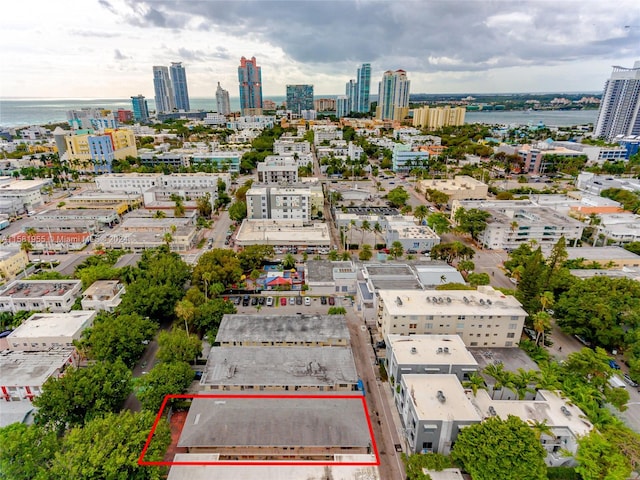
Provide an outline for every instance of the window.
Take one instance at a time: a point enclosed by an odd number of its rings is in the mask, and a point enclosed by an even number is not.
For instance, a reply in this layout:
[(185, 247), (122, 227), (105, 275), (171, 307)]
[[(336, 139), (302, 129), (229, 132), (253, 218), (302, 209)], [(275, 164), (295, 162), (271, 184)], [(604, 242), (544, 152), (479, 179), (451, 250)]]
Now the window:
[(415, 323), (410, 323), (409, 326), (410, 329), (415, 329), (417, 328), (417, 324)]
[(517, 324), (515, 323), (510, 323), (508, 327), (511, 330), (515, 330), (517, 328)]
[(515, 333), (512, 332), (507, 334), (507, 338), (513, 338), (515, 337)]
[(463, 322), (459, 322), (456, 324), (456, 328), (459, 329), (464, 329), (464, 324)]
[(433, 329), (433, 324), (431, 323), (426, 323), (425, 326), (426, 329)]
[(465, 316), (463, 315), (458, 315), (458, 320), (465, 320)]

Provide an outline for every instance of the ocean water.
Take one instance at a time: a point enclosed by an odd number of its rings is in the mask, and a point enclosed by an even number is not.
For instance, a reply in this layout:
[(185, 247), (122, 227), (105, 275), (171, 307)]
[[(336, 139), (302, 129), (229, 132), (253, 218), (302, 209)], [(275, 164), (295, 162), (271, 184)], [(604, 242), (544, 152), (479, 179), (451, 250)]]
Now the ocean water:
[[(18, 99), (0, 98), (0, 127), (12, 127), (66, 122), (66, 111), (74, 109), (80, 109), (86, 107), (95, 107), (113, 110), (121, 108), (132, 110), (131, 99), (53, 99), (31, 98)], [(597, 110), (581, 110), (577, 111), (510, 111), (466, 112), (466, 123), (476, 123), (522, 125), (536, 125), (542, 123), (548, 126), (568, 126), (595, 123), (597, 115)], [(216, 111), (216, 106), (215, 98), (190, 98), (190, 105), (192, 110)], [(230, 102), (231, 110), (236, 111), (240, 110), (239, 97), (231, 97)], [(285, 96), (272, 96), (267, 98), (280, 104), (285, 100)], [(147, 98), (149, 110), (155, 110), (155, 103), (153, 98)], [(330, 94), (322, 97), (332, 97)]]

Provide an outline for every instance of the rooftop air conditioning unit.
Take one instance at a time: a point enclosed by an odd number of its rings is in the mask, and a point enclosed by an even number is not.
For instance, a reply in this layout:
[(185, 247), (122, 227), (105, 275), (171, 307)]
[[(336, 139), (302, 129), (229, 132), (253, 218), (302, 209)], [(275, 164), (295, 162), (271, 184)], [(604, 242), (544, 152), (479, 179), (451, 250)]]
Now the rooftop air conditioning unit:
[(417, 348), (415, 347), (411, 347), (411, 351), (410, 349), (411, 354), (417, 354)]
[(446, 354), (450, 353), (449, 350), (449, 348), (448, 347), (444, 347), (444, 353)]
[(561, 411), (565, 416), (570, 417), (572, 415), (570, 411), (568, 410), (566, 406), (562, 405), (564, 406), (561, 406)]
[(492, 304), (492, 301), (489, 299), (487, 299), (486, 302), (489, 306), (490, 305)]
[(485, 303), (484, 299), (480, 299), (479, 302), (481, 305), (485, 305)]
[(465, 296), (463, 296), (463, 300), (465, 304), (468, 304), (469, 303), (469, 299)]
[(452, 301), (453, 300), (449, 297), (447, 297), (447, 303), (451, 303)]
[(436, 353), (438, 354), (443, 353), (443, 349), (442, 347), (438, 347)]
[(399, 296), (396, 298), (396, 302), (398, 306), (402, 306), (403, 304), (403, 303), (400, 297)]
[(437, 393), (437, 397), (440, 402), (443, 403), (446, 401), (446, 398), (442, 390), (438, 390)]
[(496, 416), (497, 414), (494, 407), (493, 406), (489, 406), (489, 415), (492, 416)]

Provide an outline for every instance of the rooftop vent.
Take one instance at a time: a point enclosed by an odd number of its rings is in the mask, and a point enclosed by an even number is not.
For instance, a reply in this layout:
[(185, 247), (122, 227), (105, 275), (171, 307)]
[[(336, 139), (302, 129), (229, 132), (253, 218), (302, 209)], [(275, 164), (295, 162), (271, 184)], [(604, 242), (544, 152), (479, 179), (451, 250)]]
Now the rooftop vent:
[(410, 353), (413, 354), (417, 354), (417, 348), (415, 347), (411, 347)]
[(489, 415), (492, 416), (496, 416), (497, 414), (494, 407), (493, 406), (489, 406)]
[(490, 305), (492, 304), (492, 301), (489, 299), (487, 299), (486, 302), (489, 306)]
[(446, 354), (450, 353), (449, 351), (449, 347), (444, 347), (444, 353)]
[(566, 406), (562, 405), (564, 406), (561, 406), (561, 411), (565, 416), (570, 417), (572, 415), (570, 411), (568, 410)]
[(485, 305), (485, 303), (484, 299), (480, 299), (479, 302), (481, 305)]
[(438, 300), (437, 297), (433, 296), (435, 297), (432, 297), (432, 299), (433, 303), (437, 303)]
[(443, 349), (442, 347), (438, 347), (436, 353), (438, 354), (443, 353)]
[(452, 301), (453, 300), (449, 297), (447, 297), (447, 303), (451, 303)]
[(430, 297), (427, 296), (426, 299), (429, 304), (431, 301)]
[(463, 296), (463, 300), (465, 304), (468, 304), (469, 303), (469, 299), (465, 296)]
[(444, 299), (441, 297), (438, 298), (438, 303), (440, 304), (444, 303)]
[(440, 402), (443, 403), (446, 401), (446, 398), (442, 390), (438, 390), (437, 393), (437, 397)]
[(396, 298), (396, 302), (398, 306), (402, 306), (403, 304), (403, 303), (400, 297), (399, 296)]

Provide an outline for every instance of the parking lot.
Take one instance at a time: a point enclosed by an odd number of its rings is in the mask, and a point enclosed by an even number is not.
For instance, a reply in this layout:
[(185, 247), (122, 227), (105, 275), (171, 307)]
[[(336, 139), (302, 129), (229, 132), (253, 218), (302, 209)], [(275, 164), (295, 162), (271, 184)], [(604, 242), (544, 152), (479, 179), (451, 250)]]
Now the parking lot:
[(345, 297), (324, 296), (314, 295), (305, 295), (305, 292), (277, 292), (273, 291), (255, 295), (231, 295), (226, 297), (235, 304), (239, 313), (252, 314), (259, 312), (266, 315), (273, 314), (282, 314), (286, 315), (299, 314), (327, 314), (329, 309), (333, 306), (341, 306), (345, 308), (351, 308), (353, 304), (351, 298)]

